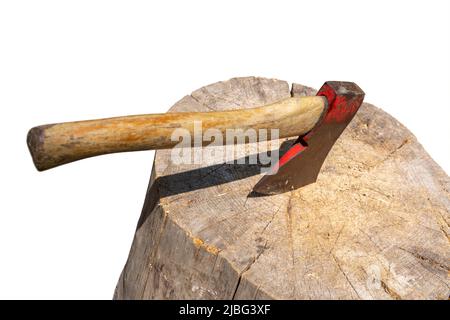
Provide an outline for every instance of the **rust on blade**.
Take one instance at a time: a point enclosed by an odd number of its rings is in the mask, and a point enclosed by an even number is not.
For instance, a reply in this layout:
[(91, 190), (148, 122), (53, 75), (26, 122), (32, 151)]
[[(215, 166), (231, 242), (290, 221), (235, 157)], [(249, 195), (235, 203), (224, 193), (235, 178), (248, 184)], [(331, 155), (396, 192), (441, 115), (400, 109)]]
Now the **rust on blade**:
[(325, 159), (335, 142), (353, 118), (363, 101), (365, 93), (355, 83), (338, 81), (329, 81), (322, 86), (317, 95), (326, 97), (328, 105), (321, 118), (312, 130), (304, 135), (300, 136), (290, 149), (287, 151), (273, 167), (271, 171), (267, 174), (257, 183), (253, 189), (254, 193), (265, 195), (281, 193), (302, 187), (316, 181), (319, 172)]

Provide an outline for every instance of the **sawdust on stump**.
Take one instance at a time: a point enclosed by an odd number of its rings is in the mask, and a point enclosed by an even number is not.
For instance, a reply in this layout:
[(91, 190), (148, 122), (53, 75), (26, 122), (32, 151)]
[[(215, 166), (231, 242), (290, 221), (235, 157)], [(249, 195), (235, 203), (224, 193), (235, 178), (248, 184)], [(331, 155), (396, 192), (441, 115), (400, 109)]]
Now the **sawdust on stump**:
[[(449, 271), (450, 251), (449, 229), (450, 213), (450, 179), (430, 157), (412, 134), (394, 118), (372, 105), (364, 103), (355, 117), (331, 151), (315, 184), (284, 194), (265, 197), (247, 197), (253, 186), (260, 179), (255, 166), (218, 163), (179, 165), (171, 163), (171, 150), (157, 151), (147, 196), (128, 259), (116, 287), (114, 299), (373, 299), (448, 299), (450, 291)], [(183, 98), (172, 107), (169, 111), (200, 111), (233, 109), (263, 105), (294, 95), (313, 95), (315, 90), (304, 86), (273, 79), (249, 77), (220, 82), (202, 88)]]

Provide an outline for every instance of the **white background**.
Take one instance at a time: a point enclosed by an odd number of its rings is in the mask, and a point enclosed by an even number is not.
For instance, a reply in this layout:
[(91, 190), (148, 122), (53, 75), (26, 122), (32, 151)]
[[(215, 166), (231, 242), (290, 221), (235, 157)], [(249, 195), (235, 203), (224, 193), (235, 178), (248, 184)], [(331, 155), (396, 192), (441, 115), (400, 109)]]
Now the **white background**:
[(2, 141), (0, 175), (0, 298), (111, 298), (121, 270), (126, 260), (143, 201), (151, 169), (153, 152), (143, 152), (111, 155), (89, 159), (40, 173), (35, 170), (25, 143), (27, 130), (33, 126), (47, 123), (133, 114), (164, 112), (181, 97), (204, 85), (233, 77), (249, 75), (271, 77), (318, 87), (326, 80), (347, 80), (357, 82), (366, 93), (366, 99), (393, 115), (409, 128), (446, 172), (450, 172), (450, 1), (265, 1), (20, 1), (0, 1), (0, 100)]

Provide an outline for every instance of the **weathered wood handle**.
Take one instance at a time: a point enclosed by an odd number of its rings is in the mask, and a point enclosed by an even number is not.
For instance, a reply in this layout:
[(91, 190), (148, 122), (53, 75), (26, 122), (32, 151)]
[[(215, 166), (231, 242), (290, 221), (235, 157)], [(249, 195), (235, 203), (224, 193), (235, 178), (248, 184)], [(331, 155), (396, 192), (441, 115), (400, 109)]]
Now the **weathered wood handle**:
[(312, 129), (320, 117), (326, 105), (325, 97), (311, 96), (313, 97), (294, 97), (262, 107), (227, 111), (209, 112), (192, 112), (140, 115), (93, 120), (62, 123), (46, 125), (35, 127), (30, 130), (27, 137), (27, 143), (36, 168), (40, 171), (85, 158), (99, 155), (119, 152), (170, 148), (178, 144), (179, 140), (174, 141), (171, 137), (175, 129), (180, 128), (188, 130), (194, 140), (194, 121), (201, 121), (202, 130), (213, 129), (219, 130), (225, 139), (227, 129), (256, 129), (279, 129), (279, 138), (289, 137), (305, 133)]

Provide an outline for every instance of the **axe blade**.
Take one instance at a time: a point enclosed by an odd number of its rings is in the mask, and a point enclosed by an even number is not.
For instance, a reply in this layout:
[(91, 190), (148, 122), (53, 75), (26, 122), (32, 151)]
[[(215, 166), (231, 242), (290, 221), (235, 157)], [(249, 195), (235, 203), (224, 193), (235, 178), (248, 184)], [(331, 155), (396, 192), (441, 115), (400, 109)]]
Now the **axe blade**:
[(363, 101), (365, 94), (354, 82), (330, 81), (324, 84), (316, 95), (326, 97), (328, 104), (321, 117), (313, 129), (307, 133), (299, 137), (291, 147), (279, 160), (272, 168), (270, 172), (264, 176), (255, 186), (252, 190), (257, 194), (268, 195), (281, 193), (296, 189), (315, 182), (325, 159), (334, 144), (358, 110)]

